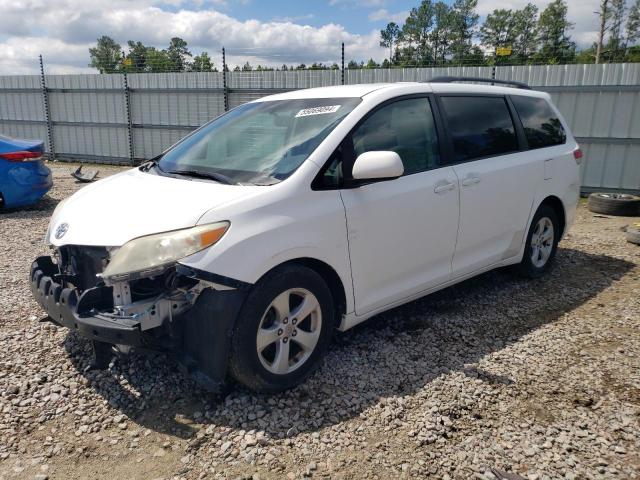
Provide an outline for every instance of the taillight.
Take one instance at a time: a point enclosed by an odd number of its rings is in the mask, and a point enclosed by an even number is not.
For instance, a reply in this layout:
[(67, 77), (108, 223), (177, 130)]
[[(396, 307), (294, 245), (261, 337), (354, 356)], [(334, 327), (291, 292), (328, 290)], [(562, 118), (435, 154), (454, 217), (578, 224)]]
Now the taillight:
[(573, 151), (573, 155), (576, 162), (579, 166), (581, 164), (581, 160), (583, 156), (583, 153), (581, 149), (579, 148), (577, 148), (577, 149)]
[(20, 162), (34, 160), (41, 158), (43, 152), (37, 151), (17, 151), (13, 152), (4, 153), (0, 154), (0, 158), (7, 160), (11, 162)]

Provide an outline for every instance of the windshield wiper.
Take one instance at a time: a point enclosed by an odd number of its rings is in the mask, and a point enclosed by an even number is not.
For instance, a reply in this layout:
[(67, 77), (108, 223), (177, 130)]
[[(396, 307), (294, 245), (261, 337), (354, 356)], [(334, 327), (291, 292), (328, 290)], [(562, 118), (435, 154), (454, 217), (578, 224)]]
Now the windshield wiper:
[(229, 185), (238, 185), (238, 183), (234, 181), (229, 177), (225, 175), (215, 172), (206, 172), (198, 170), (175, 170), (166, 172), (170, 174), (189, 176), (197, 178), (209, 179), (217, 181), (217, 182)]

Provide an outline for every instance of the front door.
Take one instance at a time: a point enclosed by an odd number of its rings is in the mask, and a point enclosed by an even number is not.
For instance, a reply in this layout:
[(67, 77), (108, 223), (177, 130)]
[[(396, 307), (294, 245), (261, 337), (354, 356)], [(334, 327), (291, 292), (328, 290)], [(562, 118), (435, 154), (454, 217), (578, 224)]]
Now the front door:
[(404, 163), (404, 175), (397, 179), (372, 183), (340, 191), (346, 212), (349, 246), (355, 299), (356, 315), (363, 315), (445, 282), (450, 278), (458, 225), (458, 183), (452, 167), (440, 167), (438, 140), (429, 99), (423, 97), (398, 100), (380, 107), (367, 117), (352, 134), (352, 144), (355, 157), (367, 151), (396, 151)]

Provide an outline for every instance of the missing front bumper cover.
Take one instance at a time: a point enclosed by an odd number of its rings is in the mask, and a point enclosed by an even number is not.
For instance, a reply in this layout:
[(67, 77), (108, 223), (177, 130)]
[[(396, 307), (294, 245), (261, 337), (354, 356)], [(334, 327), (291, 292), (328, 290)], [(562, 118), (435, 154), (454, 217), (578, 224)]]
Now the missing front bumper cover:
[(98, 286), (85, 290), (80, 296), (76, 288), (64, 288), (62, 284), (56, 281), (58, 274), (57, 266), (53, 262), (50, 257), (40, 257), (32, 264), (30, 278), (31, 290), (36, 300), (47, 313), (54, 323), (78, 331), (81, 335), (93, 340), (110, 343), (137, 346), (142, 344), (140, 322), (132, 319), (115, 320), (103, 316), (98, 313), (89, 313), (113, 308), (112, 287)]
[[(176, 300), (170, 295), (166, 299), (174, 302), (165, 304), (171, 308), (169, 325), (161, 325), (166, 328), (144, 327), (146, 315), (153, 312), (142, 305), (114, 306), (113, 286), (98, 285), (81, 292), (74, 288), (65, 288), (63, 278), (51, 257), (39, 257), (32, 265), (30, 279), (33, 295), (55, 324), (77, 331), (80, 335), (100, 344), (116, 344), (119, 350), (126, 346), (159, 349), (174, 355), (178, 361), (196, 381), (210, 391), (220, 391), (225, 382), (231, 337), (237, 316), (251, 285), (246, 283), (193, 269), (182, 268), (178, 273), (181, 277), (199, 281), (196, 288), (186, 292), (185, 300), (187, 304), (173, 308)], [(156, 314), (166, 319), (167, 313), (156, 309)], [(161, 336), (168, 333), (170, 337), (167, 343)], [(218, 289), (217, 284), (228, 288)]]

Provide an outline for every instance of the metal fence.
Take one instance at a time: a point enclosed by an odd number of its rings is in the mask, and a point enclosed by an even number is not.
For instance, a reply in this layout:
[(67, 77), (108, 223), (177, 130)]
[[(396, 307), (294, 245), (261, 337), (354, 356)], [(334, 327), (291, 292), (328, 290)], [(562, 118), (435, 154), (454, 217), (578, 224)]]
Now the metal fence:
[(582, 169), (582, 183), (585, 191), (604, 189), (640, 191), (640, 64), (602, 64), (598, 65), (571, 65), (374, 69), (214, 72), (70, 75), (0, 76), (0, 133), (12, 136), (44, 139), (50, 156), (60, 160), (123, 164), (135, 164), (155, 156), (193, 129), (233, 107), (269, 94), (296, 89), (331, 85), (426, 80), (443, 74), (523, 81), (537, 89), (549, 92), (567, 120), (585, 153)]

